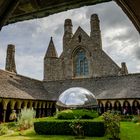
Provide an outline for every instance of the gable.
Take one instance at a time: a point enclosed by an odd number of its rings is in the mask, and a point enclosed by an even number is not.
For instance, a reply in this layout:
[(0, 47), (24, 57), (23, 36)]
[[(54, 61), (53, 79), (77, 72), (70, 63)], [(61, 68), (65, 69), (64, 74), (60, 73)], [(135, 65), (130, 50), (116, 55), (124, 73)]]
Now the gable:
[(88, 34), (79, 26), (73, 36), (70, 42), (71, 44), (73, 42), (77, 44), (77, 43), (81, 43), (82, 44), (87, 41), (90, 41), (90, 38)]

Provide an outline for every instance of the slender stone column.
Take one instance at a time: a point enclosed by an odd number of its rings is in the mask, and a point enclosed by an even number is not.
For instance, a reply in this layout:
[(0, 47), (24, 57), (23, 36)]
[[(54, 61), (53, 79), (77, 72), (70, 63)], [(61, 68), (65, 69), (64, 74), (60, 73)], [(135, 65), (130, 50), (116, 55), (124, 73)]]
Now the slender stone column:
[(6, 118), (6, 110), (3, 110), (3, 122), (5, 122)]

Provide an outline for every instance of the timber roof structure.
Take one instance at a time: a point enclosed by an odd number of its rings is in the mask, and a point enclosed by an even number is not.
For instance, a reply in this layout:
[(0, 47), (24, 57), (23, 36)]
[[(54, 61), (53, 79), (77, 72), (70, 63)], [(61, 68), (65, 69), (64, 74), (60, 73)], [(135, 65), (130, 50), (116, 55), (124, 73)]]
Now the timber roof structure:
[[(52, 1), (48, 0), (0, 0), (0, 29), (5, 25), (16, 22), (21, 21), (37, 18), (45, 17), (53, 14), (75, 8), (78, 8), (84, 6), (97, 4), (99, 3), (111, 1), (112, 0), (50, 0)], [(140, 32), (140, 1), (138, 0), (115, 0), (116, 2), (122, 9), (127, 15), (133, 23), (139, 32)]]

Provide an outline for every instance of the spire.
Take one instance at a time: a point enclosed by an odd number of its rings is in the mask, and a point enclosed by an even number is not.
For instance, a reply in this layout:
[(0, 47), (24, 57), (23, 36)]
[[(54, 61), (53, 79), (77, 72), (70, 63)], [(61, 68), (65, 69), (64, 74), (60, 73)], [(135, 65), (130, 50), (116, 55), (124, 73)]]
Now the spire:
[(52, 37), (51, 37), (49, 45), (46, 53), (44, 59), (49, 58), (57, 58), (58, 57), (57, 52), (54, 45)]
[(9, 44), (7, 48), (7, 52), (6, 61), (5, 70), (12, 72), (17, 73), (16, 70), (15, 57), (15, 45)]

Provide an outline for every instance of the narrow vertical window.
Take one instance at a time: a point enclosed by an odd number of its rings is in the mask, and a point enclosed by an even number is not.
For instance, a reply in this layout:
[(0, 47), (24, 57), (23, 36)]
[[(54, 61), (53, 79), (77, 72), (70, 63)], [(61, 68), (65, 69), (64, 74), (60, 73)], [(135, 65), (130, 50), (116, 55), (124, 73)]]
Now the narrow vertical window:
[(89, 70), (88, 67), (88, 61), (86, 57), (86, 53), (83, 49), (79, 49), (76, 53), (74, 57), (74, 75), (77, 76), (84, 76), (88, 75)]

